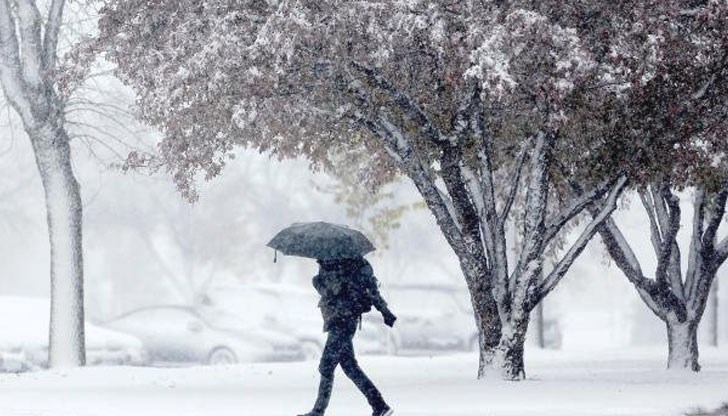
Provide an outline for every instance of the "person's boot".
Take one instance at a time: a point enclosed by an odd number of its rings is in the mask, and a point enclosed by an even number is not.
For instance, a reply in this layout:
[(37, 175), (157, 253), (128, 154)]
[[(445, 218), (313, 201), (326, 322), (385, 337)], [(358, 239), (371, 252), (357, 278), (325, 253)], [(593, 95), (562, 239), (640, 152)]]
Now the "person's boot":
[(372, 416), (390, 416), (394, 413), (392, 409), (389, 406), (385, 404), (382, 408), (376, 409), (373, 411)]
[(327, 409), (333, 386), (333, 378), (324, 376), (321, 376), (317, 399), (313, 409), (309, 412), (297, 416), (324, 416), (325, 409)]

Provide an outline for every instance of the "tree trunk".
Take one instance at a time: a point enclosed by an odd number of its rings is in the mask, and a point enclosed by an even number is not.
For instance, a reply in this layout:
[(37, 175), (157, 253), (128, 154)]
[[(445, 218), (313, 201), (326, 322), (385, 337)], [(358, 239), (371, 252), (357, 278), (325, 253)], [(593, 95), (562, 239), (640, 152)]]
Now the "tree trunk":
[(536, 339), (538, 347), (542, 349), (546, 349), (546, 344), (544, 322), (544, 317), (543, 308), (544, 300), (538, 303), (535, 309), (535, 321)]
[(493, 367), (493, 362), (495, 354), (501, 335), (501, 328), (500, 321), (495, 301), (490, 290), (480, 289), (471, 294), (475, 316), (476, 323), (479, 334), (479, 355), (478, 378), (483, 378)]
[(719, 316), (719, 311), (720, 307), (719, 300), (719, 279), (713, 279), (709, 300), (709, 306), (710, 310), (709, 315), (709, 338), (710, 345), (715, 347), (719, 346), (720, 337)]
[(36, 161), (44, 187), (51, 254), (51, 301), (49, 341), (49, 366), (54, 367), (66, 367), (85, 365), (83, 282), (82, 241), (82, 205), (79, 187), (72, 170), (69, 140), (64, 129), (49, 123), (29, 133), (35, 151)]
[(500, 341), (495, 353), (495, 365), (501, 373), (502, 379), (515, 381), (525, 379), (524, 352), (524, 348), (528, 326), (528, 317), (513, 322), (503, 325), (501, 337)]
[(667, 320), (668, 344), (669, 351), (668, 356), (668, 369), (683, 370), (700, 371), (700, 366), (698, 362), (699, 355), (697, 339), (697, 322), (692, 322), (688, 320), (682, 323), (675, 320)]

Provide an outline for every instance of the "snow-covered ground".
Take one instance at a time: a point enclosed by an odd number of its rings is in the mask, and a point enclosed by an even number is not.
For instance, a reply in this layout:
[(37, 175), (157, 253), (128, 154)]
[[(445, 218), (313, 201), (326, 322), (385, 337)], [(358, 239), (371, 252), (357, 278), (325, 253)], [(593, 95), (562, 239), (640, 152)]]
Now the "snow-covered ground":
[[(434, 357), (361, 357), (360, 362), (383, 391), (398, 416), (530, 416), (650, 415), (659, 416), (681, 415), (697, 406), (714, 407), (728, 400), (728, 349), (706, 349), (701, 356), (705, 371), (698, 374), (668, 372), (664, 370), (664, 351), (655, 349), (616, 351), (549, 352), (533, 350), (528, 355), (528, 378), (525, 382), (480, 381), (474, 380), (475, 354)], [(261, 415), (292, 416), (309, 409), (313, 401), (317, 382), (316, 362), (249, 364), (227, 367), (201, 367), (178, 369), (115, 367), (0, 375), (0, 416), (160, 416), (225, 415), (246, 416)], [(328, 416), (353, 416), (370, 414), (364, 400), (340, 372)]]

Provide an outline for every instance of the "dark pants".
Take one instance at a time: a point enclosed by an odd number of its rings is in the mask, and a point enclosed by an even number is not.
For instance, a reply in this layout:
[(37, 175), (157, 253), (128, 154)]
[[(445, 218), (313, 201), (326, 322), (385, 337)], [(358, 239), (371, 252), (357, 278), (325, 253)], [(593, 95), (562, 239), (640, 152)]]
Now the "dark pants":
[(323, 414), (329, 403), (334, 381), (334, 373), (337, 365), (341, 365), (343, 372), (357, 387), (363, 393), (371, 407), (375, 410), (383, 409), (386, 405), (379, 391), (361, 369), (356, 360), (353, 347), (353, 338), (356, 331), (357, 320), (353, 319), (328, 325), (328, 337), (322, 355), (319, 367), (321, 378), (317, 399), (314, 408), (314, 412)]

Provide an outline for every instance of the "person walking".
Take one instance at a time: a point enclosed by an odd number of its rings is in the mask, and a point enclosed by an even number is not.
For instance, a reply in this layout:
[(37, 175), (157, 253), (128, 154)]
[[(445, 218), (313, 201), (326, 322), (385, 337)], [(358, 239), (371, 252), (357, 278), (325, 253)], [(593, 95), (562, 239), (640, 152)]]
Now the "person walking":
[(320, 381), (317, 398), (313, 408), (310, 412), (297, 416), (323, 416), (328, 406), (332, 391), (336, 366), (340, 365), (344, 373), (356, 386), (366, 398), (373, 411), (372, 416), (391, 416), (393, 411), (383, 398), (380, 392), (359, 366), (354, 353), (353, 340), (357, 327), (361, 322), (361, 315), (371, 310), (372, 306), (382, 314), (385, 324), (392, 327), (397, 318), (390, 310), (378, 290), (378, 283), (369, 262), (362, 257), (341, 259), (317, 260), (320, 267), (319, 274), (312, 279), (313, 286), (321, 296), (319, 306), (324, 322), (324, 330), (328, 335), (319, 365)]

